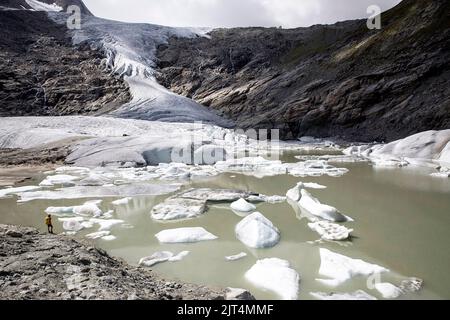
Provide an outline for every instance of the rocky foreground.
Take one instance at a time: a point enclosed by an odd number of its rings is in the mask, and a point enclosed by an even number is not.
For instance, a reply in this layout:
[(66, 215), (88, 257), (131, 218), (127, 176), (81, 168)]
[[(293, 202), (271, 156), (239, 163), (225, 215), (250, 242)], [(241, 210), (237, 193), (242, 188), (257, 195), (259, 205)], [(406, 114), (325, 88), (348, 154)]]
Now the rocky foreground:
[(0, 225), (0, 299), (31, 299), (35, 300), (74, 299), (119, 300), (132, 299), (163, 300), (186, 299), (200, 300), (223, 299), (249, 299), (253, 298), (248, 292), (234, 289), (223, 290), (176, 282), (169, 282), (162, 279), (149, 270), (131, 266), (110, 256), (104, 251), (66, 236), (41, 234), (34, 228)]

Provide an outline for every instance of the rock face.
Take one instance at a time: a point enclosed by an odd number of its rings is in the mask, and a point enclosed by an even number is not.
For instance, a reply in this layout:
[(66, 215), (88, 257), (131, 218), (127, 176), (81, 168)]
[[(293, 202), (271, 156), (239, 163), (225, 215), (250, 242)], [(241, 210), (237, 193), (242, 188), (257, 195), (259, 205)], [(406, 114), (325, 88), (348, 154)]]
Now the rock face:
[(159, 299), (224, 299), (226, 295), (225, 290), (217, 290), (187, 284), (167, 282), (160, 278), (150, 271), (140, 268), (132, 267), (120, 261), (109, 256), (102, 250), (87, 246), (67, 237), (52, 235), (41, 235), (36, 229), (0, 225), (0, 288), (0, 299), (62, 299), (66, 300), (73, 299)]
[[(102, 62), (104, 58), (101, 52), (92, 50), (88, 45), (72, 46), (71, 40), (66, 33), (66, 27), (58, 25), (50, 20), (45, 12), (18, 10), (0, 11), (0, 27), (3, 31), (0, 35), (0, 116), (13, 116), (34, 115), (45, 116), (54, 115), (93, 114), (102, 114), (117, 108), (131, 99), (128, 85), (119, 77), (114, 76)], [(8, 5), (0, 1), (0, 6)]]
[(404, 0), (397, 6), (382, 14), (382, 30), (368, 30), (365, 20), (343, 22), (333, 25), (285, 30), (257, 28), (221, 29), (210, 32), (211, 38), (186, 39), (172, 38), (168, 45), (160, 45), (158, 55), (160, 72), (158, 79), (163, 85), (177, 93), (182, 94), (216, 110), (236, 121), (238, 128), (280, 128), (284, 138), (296, 138), (302, 135), (323, 136), (340, 136), (345, 139), (373, 141), (395, 140), (415, 133), (432, 129), (445, 129), (450, 127), (450, 3), (445, 0)]

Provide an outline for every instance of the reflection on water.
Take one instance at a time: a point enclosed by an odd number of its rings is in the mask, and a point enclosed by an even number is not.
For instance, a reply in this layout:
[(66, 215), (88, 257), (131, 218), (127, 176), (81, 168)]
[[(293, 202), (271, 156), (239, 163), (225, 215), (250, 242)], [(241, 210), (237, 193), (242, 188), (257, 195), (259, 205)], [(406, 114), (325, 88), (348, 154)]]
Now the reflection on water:
[[(212, 205), (204, 216), (188, 221), (164, 223), (153, 221), (150, 217), (151, 208), (169, 196), (145, 197), (136, 197), (127, 205), (114, 207), (110, 204), (115, 198), (105, 199), (101, 207), (104, 211), (115, 208), (114, 218), (124, 219), (132, 228), (117, 227), (111, 231), (118, 239), (110, 242), (98, 240), (97, 244), (111, 253), (133, 264), (157, 251), (167, 250), (176, 253), (186, 250), (191, 252), (182, 262), (157, 264), (153, 269), (166, 277), (202, 284), (247, 288), (258, 298), (278, 298), (271, 293), (259, 290), (244, 280), (244, 274), (259, 258), (276, 257), (288, 260), (301, 276), (300, 299), (311, 299), (310, 291), (349, 292), (362, 289), (372, 295), (380, 297), (376, 292), (367, 288), (366, 279), (357, 277), (338, 288), (329, 289), (316, 281), (320, 264), (319, 248), (324, 247), (347, 256), (378, 264), (392, 270), (392, 274), (382, 276), (382, 281), (391, 281), (398, 286), (400, 277), (418, 277), (424, 279), (425, 287), (420, 293), (403, 297), (413, 299), (450, 298), (450, 252), (448, 248), (450, 237), (448, 230), (450, 223), (450, 180), (430, 177), (428, 169), (375, 169), (366, 163), (340, 164), (351, 171), (342, 177), (296, 178), (289, 176), (277, 176), (260, 179), (237, 174), (223, 174), (219, 176), (193, 182), (188, 187), (202, 187), (240, 189), (258, 192), (268, 195), (283, 195), (299, 181), (314, 182), (328, 186), (326, 190), (311, 190), (312, 194), (322, 202), (335, 207), (356, 220), (348, 225), (355, 230), (353, 241), (344, 243), (314, 242), (320, 237), (307, 227), (307, 220), (288, 203), (270, 204), (259, 204), (258, 209), (278, 227), (283, 235), (281, 241), (275, 248), (258, 250), (247, 248), (235, 238), (234, 227), (242, 218), (232, 212), (227, 204)], [(0, 223), (19, 224), (38, 227), (44, 232), (46, 228), (43, 223), (45, 209), (50, 206), (68, 206), (82, 204), (85, 199), (55, 201), (41, 200), (17, 205), (15, 198), (0, 199)], [(219, 240), (190, 244), (160, 245), (154, 235), (163, 229), (201, 226), (218, 236)], [(248, 256), (242, 260), (227, 262), (224, 257), (247, 251)], [(286, 154), (283, 160), (295, 162), (294, 154)], [(55, 217), (55, 229), (62, 233), (62, 227)], [(79, 232), (80, 238), (96, 229)], [(27, 183), (36, 184), (39, 179)]]

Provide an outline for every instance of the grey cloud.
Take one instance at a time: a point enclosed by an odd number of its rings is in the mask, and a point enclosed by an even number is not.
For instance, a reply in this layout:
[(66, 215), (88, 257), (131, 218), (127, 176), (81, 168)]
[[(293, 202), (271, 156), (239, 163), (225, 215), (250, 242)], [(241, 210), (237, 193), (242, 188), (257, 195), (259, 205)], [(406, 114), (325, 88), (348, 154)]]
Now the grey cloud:
[(281, 26), (290, 28), (309, 26), (315, 24), (330, 24), (338, 21), (361, 18), (366, 18), (368, 15), (366, 11), (369, 5), (378, 5), (384, 10), (388, 9), (399, 3), (401, 0), (126, 0), (83, 0), (91, 11), (98, 16), (111, 19), (132, 22), (143, 22), (174, 26), (230, 27), (261, 26), (269, 27), (274, 26)]

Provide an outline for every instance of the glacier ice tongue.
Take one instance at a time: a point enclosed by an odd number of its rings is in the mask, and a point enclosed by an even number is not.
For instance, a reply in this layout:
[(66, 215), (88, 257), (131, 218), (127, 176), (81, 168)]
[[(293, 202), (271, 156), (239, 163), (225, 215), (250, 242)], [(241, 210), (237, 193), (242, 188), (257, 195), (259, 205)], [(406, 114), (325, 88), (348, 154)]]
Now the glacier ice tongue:
[(256, 212), (246, 217), (240, 222), (237, 225), (235, 229), (236, 237), (243, 243), (247, 246), (251, 248), (269, 248), (275, 246), (279, 242), (280, 238), (280, 232), (272, 223), (272, 222), (265, 217), (259, 212)]
[(321, 248), (320, 253), (321, 263), (319, 271), (320, 275), (330, 279), (318, 279), (316, 280), (322, 283), (334, 287), (339, 285), (356, 276), (369, 276), (378, 273), (389, 272), (389, 270), (383, 267), (373, 264), (371, 264), (359, 259), (353, 259), (340, 254), (335, 253), (325, 248)]
[(285, 300), (296, 300), (298, 296), (300, 277), (298, 273), (293, 269), (291, 267), (288, 261), (276, 258), (270, 258), (268, 259), (258, 260), (254, 266), (245, 273), (245, 278), (254, 285), (264, 290), (272, 291)]
[(194, 227), (190, 228), (184, 228), (172, 229), (164, 230), (156, 234), (155, 236), (160, 243), (193, 243), (201, 241), (206, 241), (218, 239), (218, 237), (210, 233), (201, 227)]

